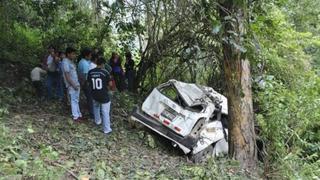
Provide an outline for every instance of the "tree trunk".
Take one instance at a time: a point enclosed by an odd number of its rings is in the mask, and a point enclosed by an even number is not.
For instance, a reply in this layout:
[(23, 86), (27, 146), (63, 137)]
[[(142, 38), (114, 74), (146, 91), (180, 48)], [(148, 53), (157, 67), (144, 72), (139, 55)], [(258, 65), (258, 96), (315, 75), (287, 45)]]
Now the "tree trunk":
[(99, 0), (91, 0), (91, 3), (93, 15), (92, 17), (92, 19), (93, 17), (92, 22), (97, 23), (101, 22), (100, 21), (101, 15), (100, 9), (101, 10), (100, 4)]
[(248, 169), (252, 169), (256, 168), (257, 154), (254, 127), (251, 83), (250, 62), (245, 58), (244, 40), (246, 29), (246, 8), (245, 10), (246, 1), (239, 1), (225, 0), (221, 7), (220, 13), (221, 19), (225, 19), (224, 26), (223, 49), (224, 58), (223, 59), (224, 72), (229, 108), (229, 153), (230, 157), (240, 162), (241, 168)]

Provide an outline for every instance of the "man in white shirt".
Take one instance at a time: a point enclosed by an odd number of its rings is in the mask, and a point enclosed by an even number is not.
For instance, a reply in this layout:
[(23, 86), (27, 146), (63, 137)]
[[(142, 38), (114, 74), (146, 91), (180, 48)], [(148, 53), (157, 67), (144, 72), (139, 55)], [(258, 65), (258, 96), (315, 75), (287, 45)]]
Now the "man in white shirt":
[(42, 98), (43, 96), (43, 89), (41, 79), (41, 74), (46, 74), (46, 71), (41, 68), (41, 65), (39, 65), (36, 67), (31, 71), (30, 75), (32, 82), (33, 85), (36, 91), (36, 94), (38, 98)]
[(80, 96), (80, 85), (76, 69), (76, 64), (75, 66), (74, 61), (76, 57), (76, 51), (74, 48), (68, 47), (66, 50), (65, 55), (66, 53), (66, 58), (63, 59), (62, 63), (62, 67), (63, 75), (66, 86), (67, 90), (68, 88), (68, 93), (70, 97), (71, 107), (72, 114), (74, 122), (80, 122), (82, 119), (82, 114), (80, 110), (79, 104)]

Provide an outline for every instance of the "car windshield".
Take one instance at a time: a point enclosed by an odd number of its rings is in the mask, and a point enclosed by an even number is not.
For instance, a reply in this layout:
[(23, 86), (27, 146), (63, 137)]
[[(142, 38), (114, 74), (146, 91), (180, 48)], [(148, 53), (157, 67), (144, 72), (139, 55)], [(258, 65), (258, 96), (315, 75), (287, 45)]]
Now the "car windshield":
[(178, 104), (179, 105), (183, 107), (186, 107), (186, 103), (183, 100), (179, 95), (177, 92), (177, 90), (171, 85), (167, 85), (169, 86), (166, 86), (160, 89), (160, 92), (167, 97)]
[(189, 107), (190, 107), (202, 104), (200, 100), (202, 99), (205, 94), (204, 93), (197, 85), (193, 84), (185, 83), (177, 81), (175, 83), (174, 81), (174, 86), (175, 86), (179, 94), (183, 99)]
[[(180, 91), (178, 91), (176, 87), (171, 84), (167, 84), (167, 85), (162, 87), (159, 89), (162, 94), (170, 99), (182, 107), (190, 110), (199, 112), (203, 110), (203, 106), (202, 105), (198, 100), (195, 100), (190, 96), (191, 95), (184, 92), (180, 93)], [(188, 100), (188, 102), (194, 102), (189, 104), (191, 104), (191, 106), (190, 107), (187, 103)], [(181, 96), (183, 93), (184, 97)], [(187, 102), (186, 100), (187, 97)]]

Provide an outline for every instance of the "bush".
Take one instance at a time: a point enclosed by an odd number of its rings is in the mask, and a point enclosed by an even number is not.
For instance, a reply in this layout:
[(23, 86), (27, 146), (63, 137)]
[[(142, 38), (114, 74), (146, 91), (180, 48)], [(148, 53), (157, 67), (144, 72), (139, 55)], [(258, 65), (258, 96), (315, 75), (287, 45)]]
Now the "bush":
[(310, 73), (299, 79), (301, 85), (293, 88), (288, 88), (282, 83), (276, 80), (268, 81), (266, 82), (264, 90), (257, 93), (259, 106), (263, 110), (257, 115), (258, 123), (262, 130), (260, 135), (266, 143), (267, 155), (265, 160), (266, 166), (271, 166), (271, 171), (281, 171), (281, 176), (291, 177), (289, 178), (310, 177), (319, 176), (320, 174), (319, 168), (320, 146), (320, 136), (319, 132), (320, 122), (320, 78), (312, 73)]

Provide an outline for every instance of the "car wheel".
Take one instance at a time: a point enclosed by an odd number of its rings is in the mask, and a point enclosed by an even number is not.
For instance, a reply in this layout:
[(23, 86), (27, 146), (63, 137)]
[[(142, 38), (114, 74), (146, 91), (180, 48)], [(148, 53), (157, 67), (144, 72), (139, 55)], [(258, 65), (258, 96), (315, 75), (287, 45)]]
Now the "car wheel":
[(197, 163), (207, 162), (206, 161), (207, 159), (213, 155), (213, 151), (214, 149), (213, 145), (211, 145), (209, 146), (203, 150), (195, 154), (192, 154), (190, 158), (192, 162)]
[(197, 139), (199, 138), (200, 133), (203, 129), (205, 124), (205, 120), (206, 119), (203, 118), (199, 119), (191, 131), (190, 135), (194, 138)]

